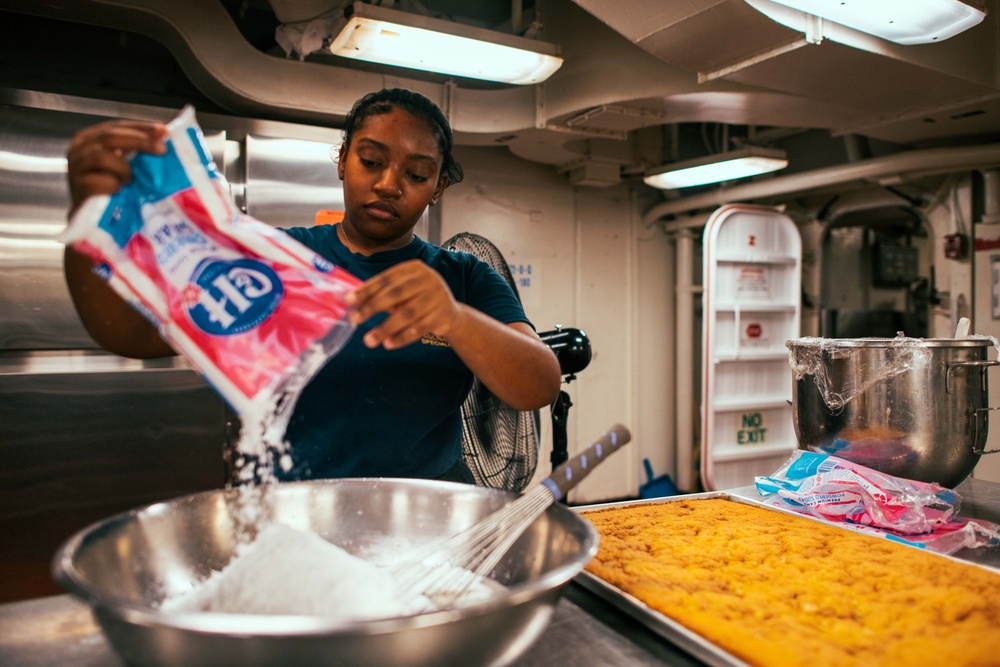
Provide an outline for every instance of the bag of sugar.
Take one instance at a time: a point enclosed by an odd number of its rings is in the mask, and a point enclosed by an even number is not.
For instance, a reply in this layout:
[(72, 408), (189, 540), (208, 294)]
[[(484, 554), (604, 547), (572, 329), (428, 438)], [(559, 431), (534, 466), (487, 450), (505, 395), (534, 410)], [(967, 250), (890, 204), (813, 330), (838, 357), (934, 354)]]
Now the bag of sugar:
[(755, 485), (759, 494), (771, 504), (836, 523), (863, 532), (871, 533), (940, 553), (950, 554), (960, 549), (992, 545), (1000, 541), (1000, 526), (983, 520), (958, 517), (962, 497), (958, 493), (941, 485), (896, 477), (838, 457), (811, 451), (795, 450), (782, 466), (771, 475), (755, 477)]
[(136, 154), (130, 159), (134, 178), (115, 195), (89, 198), (75, 213), (61, 240), (94, 260), (96, 270), (118, 294), (155, 324), (161, 336), (192, 365), (241, 416), (271, 410), (292, 387), (301, 387), (347, 340), (355, 328), (348, 323), (343, 296), (361, 282), (284, 233), (242, 213), (230, 200), (226, 185), (215, 167), (192, 108), (187, 106), (168, 126), (165, 155)]

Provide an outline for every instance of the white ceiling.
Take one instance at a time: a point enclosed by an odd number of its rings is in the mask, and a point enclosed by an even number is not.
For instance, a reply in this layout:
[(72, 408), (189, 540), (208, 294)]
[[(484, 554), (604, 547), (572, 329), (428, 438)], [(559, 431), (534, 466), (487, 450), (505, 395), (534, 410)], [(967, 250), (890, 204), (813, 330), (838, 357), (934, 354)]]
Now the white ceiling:
[[(969, 31), (939, 44), (904, 47), (828, 24), (827, 30), (844, 44), (828, 38), (817, 44), (804, 43), (803, 34), (776, 23), (743, 0), (697, 0), (681, 3), (659, 3), (654, 0), (580, 0), (576, 3), (648, 53), (706, 82), (700, 85), (701, 93), (680, 93), (655, 85), (663, 108), (679, 116), (726, 122), (827, 128), (838, 133), (855, 132), (883, 140), (909, 144), (998, 132), (1000, 103), (998, 71), (998, 2), (986, 2), (987, 20)], [(721, 105), (713, 100), (715, 83), (744, 87), (751, 91), (747, 105)]]
[[(615, 165), (625, 177), (682, 153), (684, 134), (701, 132), (700, 150), (711, 152), (742, 133), (760, 143), (784, 144), (803, 134), (819, 132), (835, 143), (854, 135), (902, 149), (978, 143), (1000, 138), (999, 0), (979, 0), (988, 13), (986, 20), (966, 33), (938, 44), (903, 47), (827, 24), (820, 43), (807, 43), (802, 33), (780, 25), (755, 8), (769, 0), (538, 0), (538, 7), (529, 0), (424, 0), (420, 6), (438, 17), (509, 31), (513, 7), (522, 7), (526, 25), (535, 19), (542, 25), (541, 38), (558, 44), (566, 64), (541, 87), (500, 87), (355, 64), (315, 54), (300, 62), (276, 48), (251, 44), (247, 36), (263, 15), (276, 24), (275, 6), (284, 18), (297, 11), (302, 16), (342, 4), (344, 0), (76, 0), (72, 3), (40, 3), (29, 0), (0, 0), (0, 9), (142, 33), (167, 46), (192, 82), (212, 101), (233, 113), (292, 122), (337, 125), (358, 96), (385, 85), (407, 85), (439, 101), (451, 117), (460, 144), (507, 147), (520, 157), (579, 174), (580, 165)], [(603, 175), (592, 184), (610, 184)]]

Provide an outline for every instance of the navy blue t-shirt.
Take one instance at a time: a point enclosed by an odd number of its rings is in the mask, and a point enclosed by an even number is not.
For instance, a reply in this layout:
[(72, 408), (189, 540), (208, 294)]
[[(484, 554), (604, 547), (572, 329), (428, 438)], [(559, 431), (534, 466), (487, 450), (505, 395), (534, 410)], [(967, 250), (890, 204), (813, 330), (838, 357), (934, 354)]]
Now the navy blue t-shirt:
[[(367, 349), (362, 340), (364, 334), (386, 318), (384, 313), (360, 325), (344, 347), (319, 372), (300, 395), (286, 434), (294, 464), (290, 471), (275, 471), (282, 480), (367, 476), (437, 478), (461, 459), (461, 409), (474, 377), (444, 339), (430, 335), (415, 343), (395, 350)], [(470, 254), (446, 250), (417, 238), (405, 247), (368, 256), (352, 253), (339, 239), (334, 225), (285, 229), (288, 234), (363, 281), (396, 264), (411, 259), (421, 259), (441, 275), (458, 301), (469, 305), (503, 323), (528, 322), (520, 302), (503, 278), (489, 265)]]

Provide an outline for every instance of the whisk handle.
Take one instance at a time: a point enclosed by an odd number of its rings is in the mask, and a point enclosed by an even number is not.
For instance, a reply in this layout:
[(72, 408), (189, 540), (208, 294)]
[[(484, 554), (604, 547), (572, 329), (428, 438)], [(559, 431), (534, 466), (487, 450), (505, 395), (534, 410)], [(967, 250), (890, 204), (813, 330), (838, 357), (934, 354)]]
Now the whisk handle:
[(596, 441), (583, 452), (571, 458), (554, 470), (552, 474), (543, 480), (542, 484), (548, 488), (556, 500), (560, 500), (574, 487), (581, 481), (601, 462), (631, 440), (631, 433), (626, 427), (620, 424), (615, 424)]

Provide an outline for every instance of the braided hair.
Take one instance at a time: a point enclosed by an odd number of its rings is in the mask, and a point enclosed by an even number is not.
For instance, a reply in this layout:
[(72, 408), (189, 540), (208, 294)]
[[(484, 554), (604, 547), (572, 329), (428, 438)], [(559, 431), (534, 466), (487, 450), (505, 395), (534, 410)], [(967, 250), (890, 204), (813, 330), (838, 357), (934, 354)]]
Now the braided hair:
[(442, 163), (441, 174), (447, 176), (449, 186), (460, 182), (464, 176), (462, 168), (453, 155), (453, 139), (451, 127), (440, 108), (433, 101), (421, 94), (404, 88), (391, 88), (369, 93), (357, 101), (345, 118), (343, 133), (343, 148), (349, 148), (355, 131), (370, 117), (387, 113), (396, 108), (404, 110), (425, 121), (436, 138), (442, 155)]

